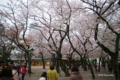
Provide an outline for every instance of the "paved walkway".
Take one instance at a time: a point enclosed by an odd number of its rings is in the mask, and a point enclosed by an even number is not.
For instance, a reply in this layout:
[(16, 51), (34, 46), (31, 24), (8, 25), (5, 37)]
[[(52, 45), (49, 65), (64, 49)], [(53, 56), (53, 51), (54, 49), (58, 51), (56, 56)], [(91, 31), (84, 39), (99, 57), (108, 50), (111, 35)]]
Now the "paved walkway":
[[(41, 68), (43, 67), (37, 66), (33, 66), (31, 67), (33, 74), (31, 74), (31, 77), (29, 77), (30, 75), (27, 73), (24, 80), (39, 80), (40, 76), (41, 76), (42, 72), (47, 72), (49, 69), (47, 66), (46, 69)], [(108, 69), (105, 69), (101, 68), (101, 71), (97, 73), (95, 71), (95, 79), (94, 80), (110, 80), (115, 80), (115, 78), (113, 74), (111, 76), (109, 73)], [(80, 68), (80, 72), (83, 78), (83, 80), (92, 80), (94, 79), (92, 79), (92, 76), (90, 70), (86, 71), (83, 71), (83, 68)], [(69, 77), (65, 77), (65, 75), (61, 70), (61, 73), (59, 75), (59, 80), (69, 80)]]

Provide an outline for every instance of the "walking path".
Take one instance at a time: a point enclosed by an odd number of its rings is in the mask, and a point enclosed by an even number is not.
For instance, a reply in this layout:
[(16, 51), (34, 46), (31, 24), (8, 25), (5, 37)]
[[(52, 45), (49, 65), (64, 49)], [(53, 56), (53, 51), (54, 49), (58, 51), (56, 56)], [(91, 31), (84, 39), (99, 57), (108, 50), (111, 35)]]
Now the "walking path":
[[(110, 75), (108, 69), (105, 69), (101, 68), (101, 71), (96, 73), (95, 71), (95, 79), (92, 79), (92, 76), (90, 70), (86, 71), (83, 71), (83, 68), (80, 68), (80, 74), (82, 75), (83, 79), (84, 80), (115, 80), (114, 74)], [(33, 73), (32, 72), (31, 77), (28, 73), (25, 75), (25, 79), (23, 80), (39, 80), (40, 76), (41, 76), (42, 72), (47, 72), (49, 69), (49, 67), (46, 67), (46, 69), (43, 69), (42, 66), (32, 66), (31, 69)], [(59, 75), (58, 73), (59, 77), (59, 80), (69, 80), (69, 77), (65, 77), (65, 74), (61, 71)]]

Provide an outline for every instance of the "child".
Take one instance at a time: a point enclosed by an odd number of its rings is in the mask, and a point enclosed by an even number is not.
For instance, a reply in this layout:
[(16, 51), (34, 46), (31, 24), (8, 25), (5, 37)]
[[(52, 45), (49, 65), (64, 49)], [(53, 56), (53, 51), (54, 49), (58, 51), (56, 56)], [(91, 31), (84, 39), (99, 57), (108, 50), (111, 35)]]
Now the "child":
[(47, 73), (45, 72), (43, 72), (40, 79), (38, 80), (47, 80)]

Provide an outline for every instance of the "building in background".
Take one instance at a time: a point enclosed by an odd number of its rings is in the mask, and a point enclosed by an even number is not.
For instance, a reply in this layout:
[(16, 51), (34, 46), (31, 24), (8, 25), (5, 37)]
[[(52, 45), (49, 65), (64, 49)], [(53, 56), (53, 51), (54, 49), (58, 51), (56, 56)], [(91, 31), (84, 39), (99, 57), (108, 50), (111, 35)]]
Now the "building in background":
[(38, 23), (31, 23), (29, 27), (29, 32), (34, 32), (36, 27), (38, 27)]

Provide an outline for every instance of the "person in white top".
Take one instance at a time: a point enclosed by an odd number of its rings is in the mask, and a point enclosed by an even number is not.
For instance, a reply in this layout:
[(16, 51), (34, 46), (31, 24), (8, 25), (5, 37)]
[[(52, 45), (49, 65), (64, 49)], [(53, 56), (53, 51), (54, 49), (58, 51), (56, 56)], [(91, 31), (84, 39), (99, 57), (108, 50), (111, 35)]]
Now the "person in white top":
[(40, 79), (38, 80), (47, 80), (47, 73), (45, 72), (43, 72)]
[(14, 80), (18, 80), (18, 76), (17, 67), (13, 66), (12, 72), (13, 78)]

